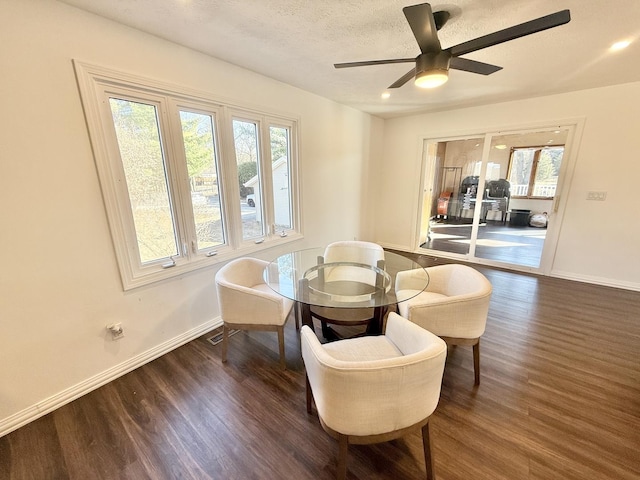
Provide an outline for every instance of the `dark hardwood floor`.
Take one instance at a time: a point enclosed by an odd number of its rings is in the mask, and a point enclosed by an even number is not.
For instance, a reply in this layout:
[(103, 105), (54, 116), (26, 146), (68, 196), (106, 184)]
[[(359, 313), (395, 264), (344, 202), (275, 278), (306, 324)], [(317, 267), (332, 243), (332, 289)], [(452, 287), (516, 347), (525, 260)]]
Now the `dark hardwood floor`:
[[(493, 283), (494, 289), (486, 332), (481, 341), (481, 385), (474, 388), (471, 349), (463, 347), (450, 349), (445, 369), (441, 399), (430, 423), (436, 475), (439, 480), (585, 480), (639, 480), (640, 472), (640, 293), (479, 267)], [(286, 327), (287, 371), (279, 370), (276, 334), (258, 332), (239, 333), (231, 337), (228, 364), (220, 362), (220, 345), (212, 346), (204, 336), (1, 438), (0, 439), (0, 479), (335, 479), (337, 443), (321, 429), (316, 415), (306, 414), (304, 372), (296, 329), (291, 320)], [(384, 444), (350, 447), (348, 479), (424, 479), (424, 462), (418, 434)], [(431, 262), (427, 257), (419, 257), (425, 266)]]
[[(540, 263), (547, 228), (539, 228), (527, 226), (515, 226), (507, 222), (503, 223), (499, 221), (486, 221), (479, 226), (475, 255), (477, 257), (496, 261), (537, 268)], [(470, 249), (469, 240), (471, 236), (471, 223), (465, 223), (440, 221), (432, 224), (430, 238), (421, 247), (429, 249), (460, 254), (468, 254)]]

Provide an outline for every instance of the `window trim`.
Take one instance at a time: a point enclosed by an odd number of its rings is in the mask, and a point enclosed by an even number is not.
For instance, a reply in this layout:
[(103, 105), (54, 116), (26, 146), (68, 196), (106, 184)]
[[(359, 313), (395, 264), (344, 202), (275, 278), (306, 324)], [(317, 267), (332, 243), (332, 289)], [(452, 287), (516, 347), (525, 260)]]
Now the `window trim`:
[[(118, 262), (123, 289), (128, 290), (219, 263), (243, 255), (248, 255), (302, 238), (300, 215), (298, 165), (298, 151), (299, 119), (293, 116), (219, 101), (207, 93), (161, 82), (74, 60), (73, 62), (116, 256)], [(108, 101), (109, 95), (116, 95), (127, 91), (127, 97), (149, 103), (149, 98), (155, 98), (163, 152), (167, 171), (167, 179), (180, 255), (167, 259), (141, 264), (137, 243), (137, 238), (123, 169)], [(283, 236), (273, 230), (272, 222), (273, 210), (271, 189), (268, 184), (261, 192), (263, 202), (265, 235), (258, 240), (242, 241), (242, 228), (239, 205), (237, 201), (238, 191), (231, 118), (239, 112), (245, 117), (261, 119), (260, 128), (268, 130), (270, 126), (287, 126), (290, 130), (290, 195), (292, 228)], [(191, 195), (182, 139), (176, 134), (180, 108), (209, 115), (214, 119), (214, 144), (219, 178), (218, 182), (226, 244), (195, 252), (192, 244), (195, 222), (190, 201)], [(268, 135), (260, 141), (262, 166), (270, 176), (270, 143)], [(272, 177), (268, 176), (260, 181), (269, 184)]]

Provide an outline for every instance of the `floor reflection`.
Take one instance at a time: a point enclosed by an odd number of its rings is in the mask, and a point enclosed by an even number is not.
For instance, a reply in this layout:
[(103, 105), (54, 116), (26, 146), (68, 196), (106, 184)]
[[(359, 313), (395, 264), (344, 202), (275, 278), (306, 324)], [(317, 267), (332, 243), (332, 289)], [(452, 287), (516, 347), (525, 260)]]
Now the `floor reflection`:
[[(516, 226), (496, 221), (488, 221), (479, 225), (478, 239), (476, 245), (476, 257), (525, 266), (538, 267), (546, 234), (546, 229), (527, 226)], [(436, 222), (431, 224), (429, 237), (428, 241), (421, 245), (422, 248), (460, 254), (468, 253), (471, 234), (471, 225), (467, 223), (454, 223)]]

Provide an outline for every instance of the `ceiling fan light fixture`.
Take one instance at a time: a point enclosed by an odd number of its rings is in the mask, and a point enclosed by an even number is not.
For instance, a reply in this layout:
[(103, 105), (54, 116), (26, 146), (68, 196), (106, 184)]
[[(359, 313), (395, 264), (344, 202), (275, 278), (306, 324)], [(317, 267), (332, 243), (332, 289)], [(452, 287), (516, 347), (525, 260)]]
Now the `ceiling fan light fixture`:
[(447, 82), (448, 78), (448, 71), (434, 70), (432, 71), (428, 71), (422, 72), (417, 75), (415, 79), (415, 85), (421, 88), (435, 88), (442, 85)]
[(419, 55), (416, 59), (416, 66), (415, 85), (421, 88), (435, 88), (447, 82), (450, 62), (451, 57), (449, 53), (444, 50), (439, 52), (429, 52)]

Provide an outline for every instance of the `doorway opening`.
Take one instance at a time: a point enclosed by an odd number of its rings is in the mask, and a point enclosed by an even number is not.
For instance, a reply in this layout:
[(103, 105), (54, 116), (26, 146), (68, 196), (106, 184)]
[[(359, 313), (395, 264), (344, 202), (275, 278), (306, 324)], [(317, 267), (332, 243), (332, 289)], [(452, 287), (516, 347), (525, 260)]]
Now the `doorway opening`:
[(554, 219), (565, 164), (567, 144), (571, 127), (555, 127), (510, 133), (499, 132), (461, 138), (425, 140), (423, 199), (421, 203), (419, 248), (441, 256), (460, 257), (480, 263), (491, 263), (509, 265), (531, 270), (540, 269), (545, 258), (544, 250), (552, 248), (548, 233)]

